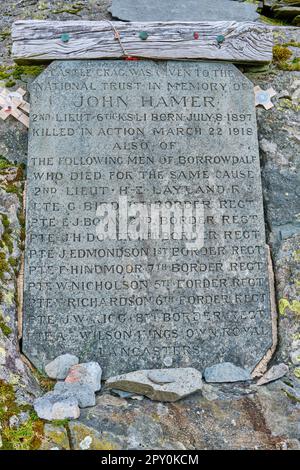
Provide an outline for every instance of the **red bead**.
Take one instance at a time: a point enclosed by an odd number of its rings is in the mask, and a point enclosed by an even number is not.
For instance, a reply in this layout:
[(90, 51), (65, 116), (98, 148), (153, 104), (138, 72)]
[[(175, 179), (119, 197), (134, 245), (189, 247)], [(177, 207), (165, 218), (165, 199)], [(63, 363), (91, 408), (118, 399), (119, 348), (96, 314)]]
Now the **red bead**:
[(198, 32), (194, 32), (193, 37), (194, 35), (194, 39), (199, 39), (199, 33)]

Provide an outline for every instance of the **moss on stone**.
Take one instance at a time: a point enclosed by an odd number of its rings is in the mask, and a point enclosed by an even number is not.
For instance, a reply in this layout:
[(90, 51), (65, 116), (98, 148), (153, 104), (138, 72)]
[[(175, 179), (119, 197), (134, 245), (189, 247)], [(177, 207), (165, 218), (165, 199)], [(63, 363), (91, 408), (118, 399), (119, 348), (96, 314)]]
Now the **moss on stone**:
[(1, 155), (0, 156), (0, 172), (7, 169), (12, 168), (14, 166), (11, 162)]
[(13, 78), (18, 80), (22, 79), (23, 74), (24, 75), (34, 77), (38, 76), (44, 69), (44, 66), (36, 66), (38, 65), (33, 66), (29, 66), (15, 65), (12, 70), (12, 76)]
[(277, 110), (279, 111), (283, 111), (285, 109), (290, 109), (296, 112), (299, 112), (300, 110), (300, 105), (295, 103), (290, 99), (285, 98), (280, 100), (281, 106), (277, 106)]
[(9, 29), (3, 29), (0, 33), (0, 40), (4, 41), (6, 39), (9, 37), (10, 37), (11, 34)]
[(20, 230), (18, 246), (19, 246), (20, 250), (24, 250), (26, 235), (26, 229), (25, 216), (22, 209), (18, 211), (17, 215), (20, 226)]
[(287, 61), (292, 55), (292, 51), (290, 51), (287, 47), (280, 45), (275, 45), (273, 48), (273, 58), (275, 62), (279, 63)]
[(6, 214), (2, 214), (2, 224), (5, 229), (9, 229), (10, 225), (9, 219), (7, 215)]
[[(12, 228), (11, 230), (9, 219), (7, 215), (5, 214), (0, 214), (1, 216), (2, 224), (4, 229), (1, 238), (0, 243), (0, 247), (3, 248), (7, 248), (7, 249), (10, 255), (13, 251), (12, 230)], [(6, 257), (2, 255), (2, 259), (3, 261)]]
[(3, 80), (9, 79), (9, 78), (11, 74), (9, 71), (10, 69), (10, 67), (6, 66), (0, 66), (0, 79)]
[(8, 264), (9, 262), (10, 266), (14, 267), (18, 266), (18, 258), (10, 257), (8, 259)]
[(10, 272), (10, 267), (6, 259), (6, 254), (2, 251), (0, 251), (0, 280), (3, 282), (5, 282), (5, 274)]
[(262, 15), (260, 15), (260, 20), (263, 22), (267, 24), (281, 26), (285, 26), (289, 25), (290, 26), (288, 22), (283, 20), (272, 18)]
[(25, 66), (19, 65), (10, 65), (4, 66), (0, 66), (0, 80), (6, 80), (5, 85), (8, 89), (16, 85), (16, 80), (22, 80), (22, 76), (34, 77), (38, 76), (44, 69), (46, 67), (37, 65), (30, 66), (30, 65)]
[(300, 42), (294, 41), (290, 41), (281, 45), (284, 47), (300, 47)]
[(64, 419), (62, 420), (55, 420), (51, 421), (51, 424), (58, 427), (64, 427), (68, 425), (69, 421), (69, 419)]
[(48, 449), (54, 446), (58, 446), (60, 448), (64, 450), (70, 450), (70, 445), (68, 435), (68, 430), (64, 426), (60, 425), (54, 425), (52, 421), (51, 424), (48, 424), (44, 427), (45, 441), (42, 446), (42, 449)]
[(88, 448), (90, 450), (118, 450), (118, 446), (114, 443), (102, 438), (99, 434), (92, 429), (80, 423), (75, 423), (73, 422), (71, 426), (71, 434), (73, 438), (73, 442), (76, 450), (85, 450), (81, 448), (81, 444), (87, 437), (91, 438), (91, 442)]
[(4, 335), (4, 336), (8, 337), (12, 332), (11, 328), (6, 324), (2, 315), (0, 313), (0, 329)]
[(57, 9), (52, 11), (52, 14), (61, 14), (65, 13), (73, 15), (78, 15), (83, 8), (83, 6), (84, 6), (82, 2), (77, 2), (72, 5), (64, 5), (61, 7)]
[(16, 85), (16, 82), (14, 80), (10, 79), (9, 80), (5, 82), (5, 86), (6, 88), (10, 88)]
[(291, 302), (287, 299), (285, 298), (283, 298), (279, 300), (279, 311), (280, 315), (284, 315), (286, 314), (286, 310), (289, 310), (297, 315), (300, 315), (300, 301), (296, 300), (292, 300)]
[[(12, 384), (8, 384), (1, 380), (0, 381), (0, 418), (2, 443), (1, 450), (33, 450), (39, 448), (43, 437), (44, 424), (42, 420), (40, 420), (32, 408), (27, 405), (17, 405), (15, 394)], [(29, 412), (29, 416), (27, 420), (18, 427), (11, 427), (9, 421), (12, 416), (16, 416), (25, 411)]]
[[(299, 399), (294, 395), (290, 392), (285, 389), (282, 389), (282, 390), (287, 397), (294, 402), (298, 403), (299, 402), (300, 404), (300, 399)], [(288, 385), (290, 385), (289, 383)]]
[(294, 373), (295, 377), (299, 379), (300, 379), (300, 367), (296, 367), (298, 368), (295, 368)]
[(289, 43), (284, 43), (286, 44), (275, 45), (273, 48), (273, 59), (277, 66), (280, 70), (291, 71), (300, 71), (300, 58), (294, 58), (290, 61), (288, 60), (292, 57), (293, 53), (288, 47)]
[[(298, 249), (293, 252), (293, 257), (295, 261), (300, 261), (300, 249)], [(296, 281), (296, 283), (300, 283), (300, 281)]]
[(25, 178), (24, 171), (25, 167), (24, 164), (20, 164), (19, 166), (18, 164), (16, 175), (14, 179), (14, 183), (15, 182), (23, 181)]
[(45, 393), (50, 391), (53, 390), (56, 383), (56, 381), (51, 379), (37, 369), (36, 368), (33, 372), (34, 375), (39, 383), (39, 384), (41, 388)]
[(47, 10), (48, 8), (47, 3), (42, 1), (40, 1), (38, 5), (38, 9), (41, 10)]

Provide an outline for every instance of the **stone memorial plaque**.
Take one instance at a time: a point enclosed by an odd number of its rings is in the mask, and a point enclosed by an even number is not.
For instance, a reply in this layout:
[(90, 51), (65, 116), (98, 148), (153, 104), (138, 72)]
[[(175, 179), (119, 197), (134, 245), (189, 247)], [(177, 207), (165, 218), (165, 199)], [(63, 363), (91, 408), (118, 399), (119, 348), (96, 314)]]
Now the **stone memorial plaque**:
[(257, 8), (257, 4), (235, 2), (233, 5), (232, 0), (159, 0), (124, 0), (113, 0), (109, 10), (112, 16), (122, 20), (133, 21), (232, 21), (256, 21), (260, 15), (256, 12)]
[(105, 377), (138, 369), (191, 366), (199, 369), (226, 360), (252, 371), (272, 345), (271, 315), (265, 244), (264, 222), (253, 86), (232, 64), (178, 61), (66, 61), (53, 63), (32, 83), (26, 216), (27, 226), (25, 281), (23, 351), (38, 368), (58, 355), (66, 352), (78, 355), (81, 361), (97, 360), (103, 368)]

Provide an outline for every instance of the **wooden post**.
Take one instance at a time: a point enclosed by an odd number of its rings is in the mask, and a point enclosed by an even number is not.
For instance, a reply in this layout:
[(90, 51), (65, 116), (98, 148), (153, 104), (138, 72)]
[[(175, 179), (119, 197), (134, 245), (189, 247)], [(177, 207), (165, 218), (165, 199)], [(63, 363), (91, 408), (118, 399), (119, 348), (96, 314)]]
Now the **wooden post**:
[(88, 21), (65, 21), (67, 22), (30, 20), (14, 22), (12, 32), (13, 44), (12, 53), (14, 60), (20, 63), (37, 62), (47, 62), (55, 60), (92, 59), (106, 59), (121, 58), (125, 56), (132, 56), (149, 59), (170, 59), (174, 60), (191, 59), (226, 61), (237, 63), (269, 63), (272, 59), (272, 52), (273, 40), (272, 29), (267, 25), (249, 22), (239, 23), (232, 21), (206, 22), (150, 22), (144, 23), (134, 22)]

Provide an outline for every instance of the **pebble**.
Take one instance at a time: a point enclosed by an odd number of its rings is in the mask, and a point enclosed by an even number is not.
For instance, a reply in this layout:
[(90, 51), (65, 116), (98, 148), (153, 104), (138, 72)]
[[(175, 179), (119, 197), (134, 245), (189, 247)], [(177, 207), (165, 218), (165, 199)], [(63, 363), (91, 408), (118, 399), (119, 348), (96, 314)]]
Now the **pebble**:
[(71, 367), (79, 363), (79, 359), (75, 355), (69, 354), (64, 354), (57, 357), (52, 361), (45, 366), (45, 371), (49, 378), (58, 380), (62, 380), (66, 378)]
[[(109, 378), (106, 382), (106, 387), (136, 394), (143, 395), (155, 401), (170, 402), (176, 401), (197, 391), (201, 390), (202, 386), (202, 374), (197, 370), (193, 368), (175, 368), (171, 369), (141, 370)], [(148, 377), (166, 380), (172, 378), (172, 382), (157, 383)]]
[(291, 352), (290, 354), (291, 362), (295, 365), (300, 365), (300, 349), (298, 349), (296, 350)]
[(268, 383), (279, 379), (285, 375), (288, 372), (289, 368), (286, 364), (282, 363), (273, 366), (257, 381), (257, 385), (263, 385)]
[(55, 391), (52, 391), (47, 393), (43, 396), (39, 398), (34, 401), (34, 408), (38, 416), (42, 419), (49, 420), (77, 419), (80, 415), (80, 411), (77, 398), (73, 396), (68, 393), (59, 393)]
[(247, 370), (237, 366), (230, 362), (226, 362), (222, 363), (219, 363), (205, 369), (204, 374), (205, 381), (211, 383), (223, 383), (230, 382), (247, 381), (251, 380), (250, 374)]
[(86, 385), (90, 385), (94, 392), (101, 390), (101, 382), (102, 370), (100, 366), (97, 362), (90, 362), (84, 363), (72, 366), (65, 380), (66, 383), (76, 383)]
[(54, 386), (54, 391), (60, 393), (68, 393), (78, 399), (78, 403), (80, 408), (84, 408), (94, 406), (96, 402), (95, 393), (90, 385), (85, 384), (73, 383), (59, 382)]
[(160, 370), (151, 370), (147, 375), (148, 378), (153, 382), (157, 384), (162, 384), (175, 382), (177, 378), (172, 375), (172, 370), (170, 370), (166, 369), (165, 373)]

